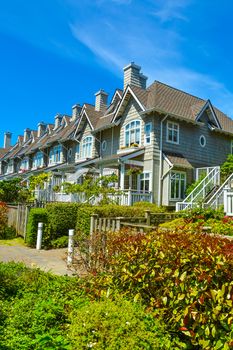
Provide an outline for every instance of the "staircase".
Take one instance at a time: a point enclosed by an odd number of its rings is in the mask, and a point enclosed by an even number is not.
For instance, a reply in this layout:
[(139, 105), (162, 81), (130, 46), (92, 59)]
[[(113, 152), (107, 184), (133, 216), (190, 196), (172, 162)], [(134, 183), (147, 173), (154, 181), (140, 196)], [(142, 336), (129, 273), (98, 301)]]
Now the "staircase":
[(207, 201), (209, 202), (214, 199), (213, 198), (218, 191), (219, 191), (220, 181), (220, 167), (218, 166), (219, 167), (207, 168), (206, 167), (206, 172), (207, 174), (203, 179), (186, 198), (181, 202), (177, 202), (176, 205), (176, 211), (179, 211), (194, 208), (200, 206), (200, 204), (205, 207), (204, 203), (206, 202), (206, 198), (212, 197)]

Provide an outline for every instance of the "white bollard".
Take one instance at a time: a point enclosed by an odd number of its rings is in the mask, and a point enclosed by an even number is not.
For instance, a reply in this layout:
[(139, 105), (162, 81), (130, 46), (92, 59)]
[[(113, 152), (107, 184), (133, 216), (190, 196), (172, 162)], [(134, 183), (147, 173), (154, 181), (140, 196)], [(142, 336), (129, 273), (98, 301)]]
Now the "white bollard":
[(74, 246), (74, 237), (73, 239), (74, 233), (74, 229), (70, 229), (69, 232), (68, 249), (67, 261), (67, 265), (71, 265), (73, 262)]
[(41, 248), (42, 242), (43, 226), (43, 223), (39, 222), (41, 223), (38, 223), (37, 239), (36, 248), (38, 250), (42, 249)]

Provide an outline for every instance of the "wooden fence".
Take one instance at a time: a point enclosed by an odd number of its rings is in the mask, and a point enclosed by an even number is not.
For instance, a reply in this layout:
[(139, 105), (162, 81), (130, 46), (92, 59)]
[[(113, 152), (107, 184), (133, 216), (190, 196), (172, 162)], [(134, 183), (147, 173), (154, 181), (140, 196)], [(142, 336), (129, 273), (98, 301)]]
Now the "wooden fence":
[(98, 231), (101, 232), (113, 231), (114, 232), (119, 230), (124, 227), (129, 227), (137, 229), (141, 232), (148, 231), (156, 228), (159, 224), (173, 220), (178, 217), (180, 217), (180, 213), (153, 213), (146, 209), (144, 217), (123, 217), (105, 218), (101, 218), (96, 214), (91, 214), (90, 229), (90, 234)]
[(30, 207), (26, 205), (19, 205), (15, 206), (11, 205), (8, 205), (8, 226), (15, 228), (17, 235), (21, 236), (25, 238), (26, 232), (26, 228), (28, 219), (29, 211)]

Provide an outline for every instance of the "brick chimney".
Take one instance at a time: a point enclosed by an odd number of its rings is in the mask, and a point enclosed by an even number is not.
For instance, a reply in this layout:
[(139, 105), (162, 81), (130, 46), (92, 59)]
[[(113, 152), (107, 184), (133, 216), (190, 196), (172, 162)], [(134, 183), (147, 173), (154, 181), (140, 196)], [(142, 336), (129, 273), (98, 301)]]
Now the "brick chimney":
[(27, 127), (24, 131), (24, 137), (23, 141), (24, 143), (28, 141), (31, 135), (31, 130), (28, 128)]
[(12, 133), (10, 132), (5, 132), (4, 135), (4, 146), (2, 147), (7, 148), (9, 148), (11, 145), (11, 139)]
[(79, 104), (74, 104), (76, 105), (72, 106), (72, 116), (71, 121), (73, 121), (79, 118), (82, 108), (83, 107)]
[(46, 130), (46, 124), (43, 122), (39, 122), (38, 125), (37, 133), (37, 137), (39, 138), (43, 136)]
[(108, 95), (104, 90), (100, 90), (94, 95), (96, 96), (95, 103), (95, 110), (98, 111), (104, 112), (107, 109), (107, 105)]
[(137, 86), (143, 89), (146, 89), (146, 82), (148, 78), (140, 72), (141, 68), (141, 67), (137, 65), (133, 62), (130, 63), (130, 64), (123, 68), (124, 72), (124, 91), (128, 84), (132, 85)]
[(55, 131), (58, 127), (59, 129), (60, 124), (61, 126), (62, 115), (61, 114), (57, 114), (55, 117), (55, 125), (54, 129)]

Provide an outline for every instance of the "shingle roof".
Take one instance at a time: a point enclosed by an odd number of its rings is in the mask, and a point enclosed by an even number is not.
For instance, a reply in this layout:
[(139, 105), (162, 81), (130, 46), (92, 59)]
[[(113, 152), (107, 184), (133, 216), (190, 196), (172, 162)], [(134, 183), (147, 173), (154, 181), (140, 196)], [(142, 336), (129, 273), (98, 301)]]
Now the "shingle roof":
[[(207, 100), (205, 100), (175, 88), (165, 84), (158, 81), (153, 82), (146, 90), (135, 86), (131, 86), (132, 90), (143, 105), (145, 106), (146, 110), (156, 109), (164, 113), (174, 115), (188, 120), (195, 121), (197, 116), (207, 102)], [(218, 119), (220, 124), (223, 131), (233, 133), (233, 120), (217, 108), (213, 106), (214, 111)]]
[(164, 154), (168, 159), (171, 163), (172, 164), (178, 167), (191, 169), (193, 168), (189, 161), (181, 154), (176, 153), (164, 152)]

